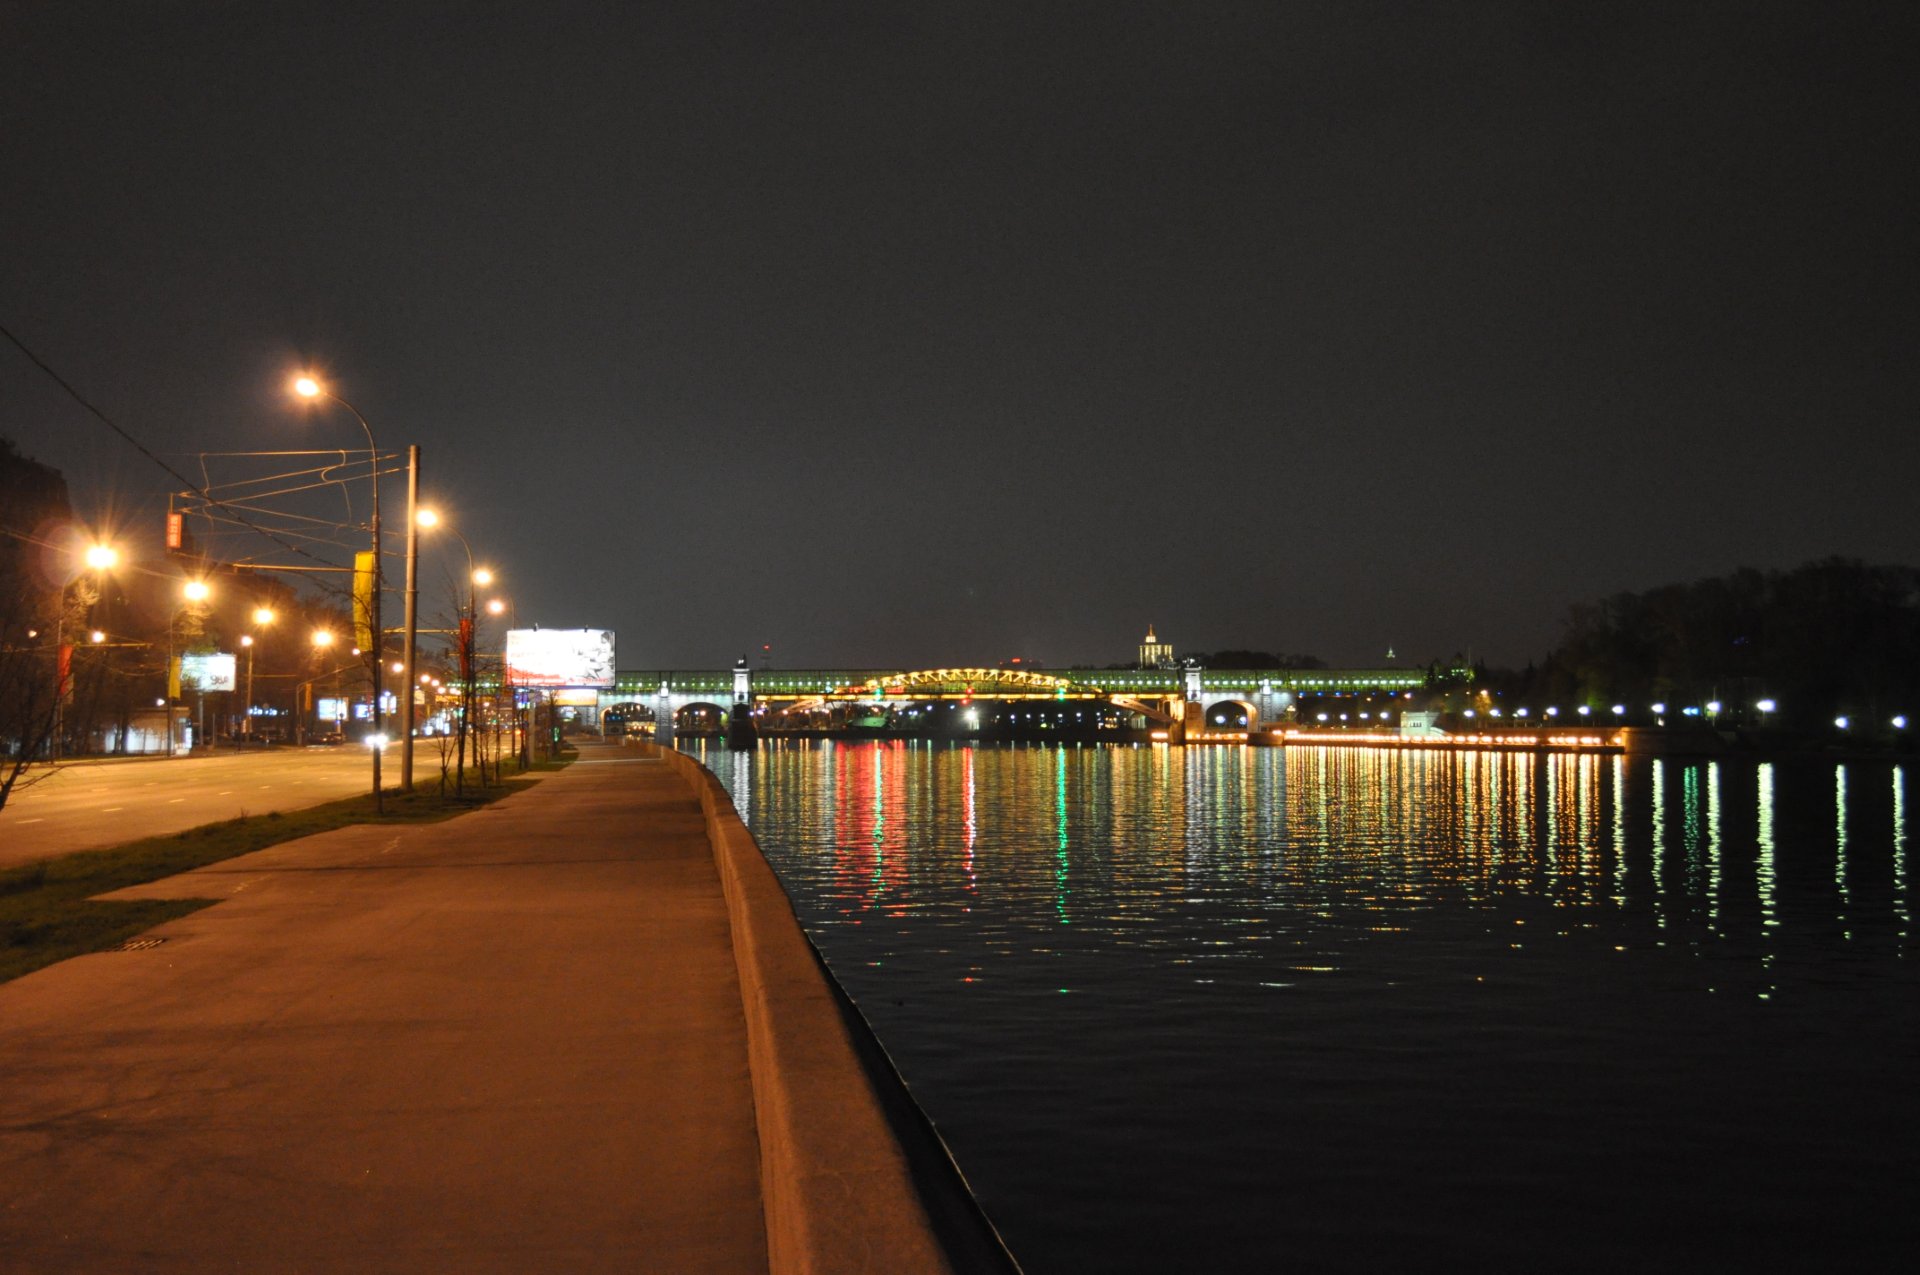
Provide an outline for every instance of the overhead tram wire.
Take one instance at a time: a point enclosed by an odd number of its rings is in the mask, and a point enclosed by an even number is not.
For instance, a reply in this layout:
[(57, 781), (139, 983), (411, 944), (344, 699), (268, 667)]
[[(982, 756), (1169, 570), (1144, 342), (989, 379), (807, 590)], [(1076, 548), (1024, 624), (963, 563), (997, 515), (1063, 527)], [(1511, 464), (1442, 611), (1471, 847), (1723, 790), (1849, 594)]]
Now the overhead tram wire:
[[(142, 455), (189, 490), (202, 497), (211, 506), (228, 507), (226, 502), (215, 499), (209, 492), (182, 474), (100, 410), (14, 334), (4, 323), (0, 323), (0, 334), (86, 411), (132, 446)], [(284, 548), (323, 566), (335, 567), (305, 549), (281, 539), (278, 535), (236, 514), (236, 520)]]

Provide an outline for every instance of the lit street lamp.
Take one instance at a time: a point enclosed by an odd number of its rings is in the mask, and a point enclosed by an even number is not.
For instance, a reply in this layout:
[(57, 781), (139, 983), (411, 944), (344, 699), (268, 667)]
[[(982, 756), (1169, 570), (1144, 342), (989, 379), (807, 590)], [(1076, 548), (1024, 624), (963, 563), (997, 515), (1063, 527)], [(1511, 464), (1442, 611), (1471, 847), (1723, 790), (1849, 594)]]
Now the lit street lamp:
[[(457, 743), (456, 792), (462, 792), (467, 739), (476, 697), (474, 691), (476, 664), (475, 656), (478, 618), (477, 587), (490, 587), (495, 581), (494, 573), (488, 568), (475, 565), (471, 544), (457, 528), (443, 522), (433, 509), (421, 509), (416, 516), (417, 525), (428, 528), (443, 527), (460, 541), (467, 558), (469, 592), (465, 614), (459, 621), (457, 635), (462, 682), (461, 725)], [(504, 604), (497, 598), (489, 601), (489, 612), (498, 616), (504, 609)]]
[[(250, 740), (252, 732), (251, 727), (254, 703), (254, 677), (255, 639), (252, 634), (242, 635), (241, 642), (246, 649), (248, 657), (245, 708), (241, 732)], [(266, 627), (276, 619), (275, 613), (268, 607), (259, 607), (252, 612), (252, 619), (257, 626)]]
[[(368, 444), (372, 494), (371, 513), (371, 587), (368, 605), (368, 628), (371, 644), (369, 661), (372, 739), (381, 740), (382, 654), (384, 635), (380, 620), (380, 601), (382, 589), (381, 528), (379, 505), (379, 455), (372, 429), (360, 410), (309, 375), (296, 378), (292, 389), (307, 400), (324, 397), (346, 409), (362, 425)], [(410, 670), (413, 660), (415, 583), (415, 544), (413, 518), (409, 516), (406, 589), (405, 600), (406, 630), (403, 667)], [(407, 728), (402, 751), (403, 787), (411, 787), (411, 741), (412, 697), (409, 688), (404, 715)], [(381, 746), (372, 747), (372, 782), (376, 813), (383, 809), (381, 774)], [(419, 447), (409, 446), (409, 512), (417, 498)]]
[(210, 598), (212, 590), (204, 580), (194, 579), (184, 582), (181, 590), (182, 596), (188, 605), (184, 607), (170, 607), (168, 613), (165, 711), (167, 740), (167, 754), (170, 758), (175, 755), (175, 703), (180, 695), (180, 673), (174, 653), (174, 634), (179, 615)]
[[(64, 731), (64, 705), (71, 688), (72, 674), (72, 654), (64, 640), (64, 628), (67, 603), (67, 585), (62, 583), (55, 615), (54, 650), (55, 669), (54, 684), (55, 693), (51, 736), (48, 742), (48, 760), (57, 760), (60, 754)], [(85, 548), (82, 559), (86, 568), (98, 577), (116, 565), (119, 559), (117, 549), (102, 543), (96, 543)]]

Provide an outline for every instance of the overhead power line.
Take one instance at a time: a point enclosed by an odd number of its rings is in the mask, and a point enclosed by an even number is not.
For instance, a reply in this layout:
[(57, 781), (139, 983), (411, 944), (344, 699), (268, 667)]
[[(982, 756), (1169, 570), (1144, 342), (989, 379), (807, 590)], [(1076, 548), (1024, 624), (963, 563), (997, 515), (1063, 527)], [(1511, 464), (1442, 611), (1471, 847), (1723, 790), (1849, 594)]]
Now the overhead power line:
[(207, 489), (185, 476), (93, 404), (4, 324), (0, 322), (0, 333), (32, 363), (91, 415), (188, 490), (201, 497), (210, 506), (229, 510), (236, 521), (290, 551), (317, 563), (331, 565), (302, 547), (282, 538), (274, 532), (251, 521), (236, 507), (211, 495)]

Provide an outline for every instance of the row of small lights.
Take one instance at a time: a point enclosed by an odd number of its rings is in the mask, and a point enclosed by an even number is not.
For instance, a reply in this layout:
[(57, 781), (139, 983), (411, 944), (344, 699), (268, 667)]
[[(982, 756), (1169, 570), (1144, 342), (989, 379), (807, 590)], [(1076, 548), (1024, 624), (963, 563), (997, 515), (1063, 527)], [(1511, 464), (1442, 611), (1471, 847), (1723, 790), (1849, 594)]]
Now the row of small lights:
[[(1777, 701), (1763, 698), (1755, 703), (1754, 708), (1764, 716), (1777, 710)], [(1715, 699), (1704, 704), (1704, 712), (1708, 717), (1719, 715), (1725, 706)], [(1909, 720), (1903, 713), (1890, 718), (1889, 723), (1895, 730), (1905, 730)], [(1700, 717), (1703, 711), (1702, 706), (1686, 706), (1679, 711), (1685, 717)], [(1842, 730), (1851, 728), (1852, 718), (1842, 714), (1834, 719), (1835, 727)], [(1657, 716), (1666, 714), (1669, 706), (1663, 702), (1655, 702), (1649, 706), (1652, 713)], [(1614, 716), (1624, 716), (1628, 710), (1624, 704), (1614, 704), (1609, 709)], [(1581, 717), (1588, 717), (1592, 711), (1589, 705), (1581, 705), (1575, 710)], [(1528, 718), (1530, 709), (1523, 707), (1513, 711), (1516, 718)], [(1543, 711), (1548, 718), (1557, 717), (1560, 711), (1557, 707), (1549, 707)], [(1502, 709), (1493, 708), (1487, 711), (1492, 718), (1502, 717)], [(1466, 709), (1463, 715), (1468, 718), (1476, 717), (1476, 710)]]

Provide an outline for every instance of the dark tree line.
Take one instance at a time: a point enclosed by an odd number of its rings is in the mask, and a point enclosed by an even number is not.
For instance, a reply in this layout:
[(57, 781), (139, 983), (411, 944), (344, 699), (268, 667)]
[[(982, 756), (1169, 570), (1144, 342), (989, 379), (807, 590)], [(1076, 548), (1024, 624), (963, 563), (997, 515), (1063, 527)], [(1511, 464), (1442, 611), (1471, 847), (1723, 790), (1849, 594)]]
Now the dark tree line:
[(0, 437), (0, 807), (17, 784), (24, 782), (28, 765), (46, 747), (55, 725), (55, 628), (78, 619), (79, 600), (63, 594), (51, 539), (71, 520), (67, 488), (59, 472), (21, 455), (10, 440)]
[(1753, 704), (1765, 697), (1777, 702), (1770, 721), (1809, 728), (1840, 714), (1856, 715), (1867, 725), (1920, 708), (1920, 570), (1832, 557), (1782, 571), (1744, 568), (1723, 576), (1618, 594), (1571, 609), (1564, 638), (1540, 665), (1510, 676), (1509, 686), (1516, 694), (1595, 704), (1617, 699), (1657, 699), (1689, 704), (1718, 700), (1750, 721)]

